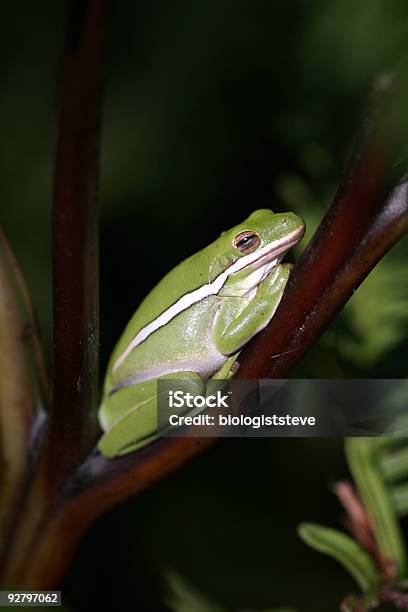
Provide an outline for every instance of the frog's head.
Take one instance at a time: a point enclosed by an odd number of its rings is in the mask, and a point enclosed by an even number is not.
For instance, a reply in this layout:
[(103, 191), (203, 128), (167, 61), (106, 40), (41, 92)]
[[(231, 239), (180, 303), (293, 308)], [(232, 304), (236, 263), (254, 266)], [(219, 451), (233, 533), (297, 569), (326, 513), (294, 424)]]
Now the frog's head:
[(228, 276), (223, 288), (222, 292), (237, 295), (243, 295), (258, 285), (274, 266), (278, 265), (289, 249), (293, 246), (303, 237), (305, 230), (305, 225), (300, 217), (291, 212), (275, 213), (267, 209), (260, 209), (251, 214), (243, 223), (223, 233), (220, 238), (224, 243), (224, 253), (226, 257), (223, 262), (219, 261), (219, 265), (223, 267)]

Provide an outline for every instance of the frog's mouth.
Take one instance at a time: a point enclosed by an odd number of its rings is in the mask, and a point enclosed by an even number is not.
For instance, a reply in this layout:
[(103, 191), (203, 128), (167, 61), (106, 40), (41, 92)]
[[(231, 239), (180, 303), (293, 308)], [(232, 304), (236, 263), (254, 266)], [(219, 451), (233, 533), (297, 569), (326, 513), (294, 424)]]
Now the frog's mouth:
[(133, 349), (146, 339), (155, 331), (166, 324), (176, 316), (194, 304), (209, 296), (219, 294), (231, 275), (247, 269), (254, 270), (243, 280), (242, 289), (238, 286), (238, 291), (246, 293), (255, 287), (269, 271), (280, 263), (287, 251), (301, 239), (305, 230), (303, 225), (289, 234), (284, 239), (280, 238), (268, 244), (254, 252), (240, 258), (216, 277), (212, 282), (205, 284), (181, 297), (155, 319), (140, 330), (113, 364), (113, 372), (120, 366)]

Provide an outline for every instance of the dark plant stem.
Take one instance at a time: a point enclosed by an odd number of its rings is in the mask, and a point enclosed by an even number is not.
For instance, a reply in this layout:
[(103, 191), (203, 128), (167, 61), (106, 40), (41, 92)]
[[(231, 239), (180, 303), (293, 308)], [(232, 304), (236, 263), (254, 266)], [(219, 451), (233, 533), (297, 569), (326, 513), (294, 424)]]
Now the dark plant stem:
[(52, 404), (42, 445), (9, 554), (4, 580), (10, 585), (31, 583), (26, 577), (31, 561), (35, 556), (39, 541), (67, 478), (91, 450), (97, 436), (95, 412), (97, 407), (99, 331), (98, 311), (98, 239), (96, 198), (97, 194), (102, 70), (107, 11), (107, 0), (71, 0), (60, 88), (59, 127), (55, 179), (53, 225), (54, 319), (54, 371)]
[[(98, 171), (103, 44), (105, 36), (106, 0), (76, 0), (72, 3), (65, 51), (60, 92), (60, 117), (55, 180), (53, 226), (54, 332), (54, 364), (53, 405), (50, 417), (47, 446), (48, 470), (54, 465), (58, 466), (56, 481), (61, 481), (83, 458), (93, 445), (97, 434), (95, 415), (98, 391), (99, 313), (98, 262), (98, 216), (96, 203)], [(60, 464), (64, 456), (64, 467)]]

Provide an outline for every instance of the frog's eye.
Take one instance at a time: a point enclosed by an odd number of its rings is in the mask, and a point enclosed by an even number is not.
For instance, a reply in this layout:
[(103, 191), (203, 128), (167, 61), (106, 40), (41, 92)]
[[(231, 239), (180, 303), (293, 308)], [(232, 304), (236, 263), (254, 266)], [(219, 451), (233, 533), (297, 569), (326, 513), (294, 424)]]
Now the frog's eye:
[(244, 231), (237, 235), (234, 239), (234, 246), (241, 252), (246, 254), (254, 252), (259, 246), (261, 242), (259, 236), (255, 232), (249, 231)]

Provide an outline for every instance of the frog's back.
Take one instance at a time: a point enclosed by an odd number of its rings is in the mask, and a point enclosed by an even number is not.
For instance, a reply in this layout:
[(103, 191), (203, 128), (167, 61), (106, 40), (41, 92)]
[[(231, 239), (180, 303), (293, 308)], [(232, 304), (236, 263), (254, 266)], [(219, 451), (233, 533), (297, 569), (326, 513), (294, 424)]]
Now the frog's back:
[[(211, 261), (214, 261), (214, 255), (208, 247), (183, 261), (164, 276), (155, 287), (151, 290), (138, 307), (125, 329), (115, 348), (111, 357), (109, 370), (111, 370), (114, 363), (124, 352), (132, 341), (142, 329), (152, 323), (183, 296), (197, 289), (212, 280), (210, 276)], [(143, 344), (143, 350), (151, 349), (146, 345), (147, 339)]]
[(180, 263), (170, 271), (156, 284), (139, 305), (127, 327), (132, 327), (132, 332), (136, 335), (142, 328), (150, 323), (171, 306), (184, 294), (191, 292), (209, 281), (208, 268), (205, 264), (208, 257), (204, 252), (198, 252)]

